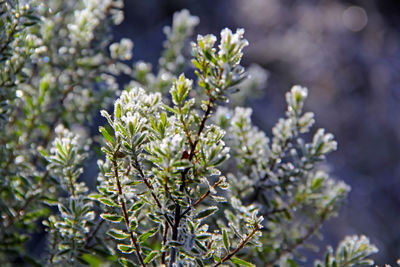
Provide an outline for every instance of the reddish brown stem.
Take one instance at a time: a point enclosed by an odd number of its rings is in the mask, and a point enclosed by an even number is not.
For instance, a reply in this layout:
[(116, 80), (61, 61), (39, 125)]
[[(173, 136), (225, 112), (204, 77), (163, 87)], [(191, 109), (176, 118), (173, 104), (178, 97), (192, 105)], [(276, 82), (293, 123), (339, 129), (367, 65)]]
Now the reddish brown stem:
[(145, 266), (142, 256), (141, 256), (139, 244), (137, 243), (132, 231), (131, 232), (129, 218), (126, 207), (125, 201), (122, 196), (122, 188), (119, 180), (118, 165), (116, 159), (116, 155), (118, 151), (117, 149), (114, 154), (114, 158), (112, 161), (114, 168), (114, 175), (116, 180), (118, 191), (118, 195), (119, 193), (121, 201), (120, 203), (123, 214), (124, 217), (127, 230), (130, 236), (131, 241), (135, 248), (138, 259), (142, 266)]
[[(211, 192), (210, 188), (209, 190), (200, 197), (193, 205), (188, 207), (181, 215), (181, 217), (182, 217), (188, 213), (192, 208), (194, 208), (204, 200)], [(212, 187), (215, 189), (218, 185), (222, 183), (222, 181), (221, 179), (214, 183), (214, 185)]]
[(258, 225), (257, 227), (256, 225), (255, 227), (251, 233), (247, 236), (245, 240), (243, 240), (240, 244), (235, 250), (228, 254), (224, 257), (223, 257), (221, 261), (217, 263), (212, 267), (214, 267), (218, 266), (225, 262), (229, 260), (244, 247), (246, 243), (250, 240), (259, 229)]

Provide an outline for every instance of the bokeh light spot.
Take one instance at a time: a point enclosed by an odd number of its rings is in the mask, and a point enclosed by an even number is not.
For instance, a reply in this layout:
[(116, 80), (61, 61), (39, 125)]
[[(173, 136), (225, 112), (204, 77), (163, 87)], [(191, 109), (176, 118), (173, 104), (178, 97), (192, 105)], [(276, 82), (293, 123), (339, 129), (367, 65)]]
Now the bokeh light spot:
[(358, 6), (350, 6), (343, 12), (342, 17), (342, 22), (345, 27), (350, 30), (356, 32), (360, 31), (366, 26), (368, 21), (368, 17), (366, 11), (362, 8)]

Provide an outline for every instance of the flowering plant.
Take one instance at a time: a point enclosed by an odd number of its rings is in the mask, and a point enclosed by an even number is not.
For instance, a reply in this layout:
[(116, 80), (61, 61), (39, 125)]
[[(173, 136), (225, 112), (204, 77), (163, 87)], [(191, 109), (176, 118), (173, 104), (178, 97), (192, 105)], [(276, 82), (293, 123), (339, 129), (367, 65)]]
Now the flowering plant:
[[(303, 135), (312, 131), (314, 114), (302, 111), (308, 90), (296, 85), (286, 94), (287, 110), (285, 118), (280, 119), (272, 130), (272, 139), (251, 123), (251, 109), (241, 107), (245, 98), (265, 84), (268, 75), (261, 67), (254, 65), (247, 70), (240, 65), (244, 49), (248, 44), (243, 30), (222, 29), (219, 42), (214, 35), (198, 35), (197, 40), (191, 43), (191, 60), (187, 53), (189, 41), (199, 20), (186, 10), (175, 13), (172, 26), (164, 28), (167, 37), (156, 74), (148, 63), (138, 62), (131, 67), (125, 62), (131, 59), (133, 44), (129, 39), (110, 44), (109, 27), (122, 21), (122, 2), (118, 0), (57, 1), (24, 3), (16, 0), (0, 2), (1, 24), (5, 30), (1, 36), (1, 94), (1, 140), (0, 160), (2, 180), (0, 186), (1, 201), (0, 256), (6, 266), (19, 263), (58, 266), (110, 266), (118, 263), (124, 266), (276, 266), (297, 266), (301, 257), (297, 248), (305, 246), (309, 238), (317, 233), (324, 221), (333, 216), (350, 189), (347, 185), (330, 177), (321, 163), (338, 146), (332, 135), (319, 128), (308, 142)], [(378, 250), (364, 235), (345, 238), (334, 253), (330, 247), (323, 262), (317, 261), (315, 266), (349, 266), (374, 263), (368, 257)], [(99, 127), (101, 137), (87, 133), (93, 110), (106, 107), (117, 94), (112, 113), (101, 110), (107, 124)], [(80, 179), (100, 142), (96, 189), (91, 189)], [(29, 237), (41, 230), (46, 230), (46, 248), (38, 258), (26, 251)], [(120, 93), (115, 80), (122, 73), (132, 78)], [(189, 67), (194, 68), (196, 80), (188, 79)]]

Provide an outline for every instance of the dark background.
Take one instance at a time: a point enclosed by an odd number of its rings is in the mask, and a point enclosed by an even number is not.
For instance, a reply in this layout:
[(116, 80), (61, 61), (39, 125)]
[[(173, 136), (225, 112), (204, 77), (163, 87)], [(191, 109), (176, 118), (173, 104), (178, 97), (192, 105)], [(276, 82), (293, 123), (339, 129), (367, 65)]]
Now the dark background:
[(244, 66), (254, 62), (259, 64), (270, 72), (268, 84), (264, 90), (264, 97), (247, 102), (255, 110), (253, 121), (269, 135), (274, 124), (285, 112), (284, 94), (293, 84), (300, 84), (309, 88), (309, 99), (305, 109), (316, 112), (316, 127), (322, 127), (335, 134), (340, 148), (328, 158), (334, 176), (351, 185), (352, 189), (347, 203), (341, 210), (339, 217), (330, 220), (323, 230), (325, 237), (322, 247), (329, 243), (335, 246), (347, 234), (366, 234), (381, 250), (374, 258), (380, 266), (389, 263), (395, 266), (396, 259), (400, 257), (400, 34), (400, 2), (396, 0), (361, 0), (357, 1), (319, 0), (223, 0), (181, 1), (149, 0), (126, 0), (125, 5), (125, 22), (114, 29), (115, 40), (126, 36), (134, 41), (134, 60), (144, 60), (156, 65), (164, 41), (163, 27), (170, 24), (175, 11), (187, 8), (191, 13), (200, 17), (200, 24), (195, 32), (201, 34), (212, 33), (218, 36), (221, 29), (227, 27), (233, 28), (244, 27), (250, 44), (245, 50)]

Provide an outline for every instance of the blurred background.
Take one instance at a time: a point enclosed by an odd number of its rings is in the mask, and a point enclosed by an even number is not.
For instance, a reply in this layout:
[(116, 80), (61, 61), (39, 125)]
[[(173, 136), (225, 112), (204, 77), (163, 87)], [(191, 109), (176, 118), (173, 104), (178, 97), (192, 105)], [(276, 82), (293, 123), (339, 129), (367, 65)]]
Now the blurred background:
[(380, 267), (387, 263), (395, 265), (396, 259), (400, 258), (400, 0), (366, 0), (350, 1), (328, 0), (177, 0), (131, 0), (125, 2), (125, 22), (114, 29), (115, 40), (126, 36), (134, 41), (134, 60), (146, 60), (156, 66), (164, 38), (163, 27), (171, 23), (173, 13), (184, 8), (201, 19), (196, 33), (202, 34), (211, 33), (218, 35), (222, 27), (245, 28), (250, 45), (245, 49), (244, 66), (254, 62), (268, 69), (270, 76), (263, 97), (251, 100), (246, 103), (254, 109), (253, 122), (270, 136), (272, 127), (285, 111), (284, 93), (295, 83), (310, 88), (306, 110), (316, 112), (316, 127), (322, 127), (335, 134), (340, 148), (328, 158), (334, 176), (351, 185), (352, 189), (347, 203), (341, 210), (339, 217), (330, 220), (323, 230), (325, 237), (322, 244), (323, 250), (327, 244), (336, 245), (347, 234), (365, 234), (379, 247), (380, 253), (374, 257)]

